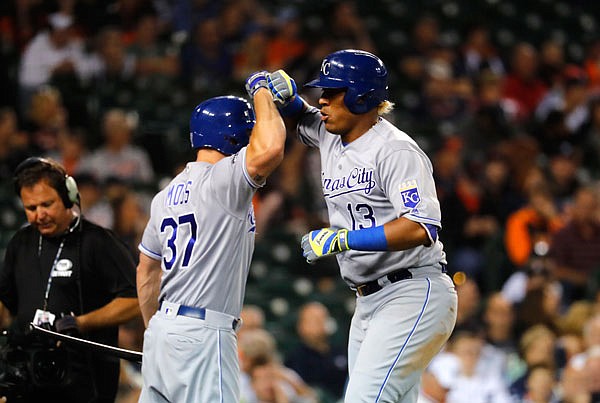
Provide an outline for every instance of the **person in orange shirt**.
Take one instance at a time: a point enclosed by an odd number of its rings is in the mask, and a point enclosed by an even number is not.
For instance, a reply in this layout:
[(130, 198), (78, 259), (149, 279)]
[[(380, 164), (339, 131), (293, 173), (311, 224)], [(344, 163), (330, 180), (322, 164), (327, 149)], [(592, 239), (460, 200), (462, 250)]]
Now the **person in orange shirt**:
[(548, 253), (551, 236), (564, 226), (564, 221), (557, 207), (547, 186), (541, 182), (528, 188), (528, 203), (508, 216), (505, 229), (504, 243), (509, 260), (516, 267), (520, 267), (526, 264), (532, 255), (544, 256)]

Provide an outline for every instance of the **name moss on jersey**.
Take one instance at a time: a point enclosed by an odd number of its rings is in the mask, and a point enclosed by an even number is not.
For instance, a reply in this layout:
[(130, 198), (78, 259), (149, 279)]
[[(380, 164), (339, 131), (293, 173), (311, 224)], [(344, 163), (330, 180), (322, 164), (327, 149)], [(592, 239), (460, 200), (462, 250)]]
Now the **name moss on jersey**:
[(185, 204), (189, 201), (190, 195), (190, 189), (194, 183), (190, 180), (186, 181), (188, 182), (183, 182), (171, 184), (169, 188), (165, 202), (166, 206), (176, 206), (181, 204)]

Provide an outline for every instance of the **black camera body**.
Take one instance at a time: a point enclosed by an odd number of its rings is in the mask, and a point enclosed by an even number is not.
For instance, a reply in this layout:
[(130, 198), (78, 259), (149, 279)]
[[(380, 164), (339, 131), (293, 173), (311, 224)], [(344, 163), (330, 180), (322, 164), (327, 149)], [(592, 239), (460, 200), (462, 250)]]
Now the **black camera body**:
[(54, 390), (62, 388), (69, 384), (69, 361), (68, 352), (65, 348), (57, 347), (55, 342), (28, 337), (24, 339), (13, 337), (9, 331), (3, 331), (0, 337), (0, 396), (6, 396), (9, 402), (17, 401), (21, 398), (26, 397), (31, 390)]

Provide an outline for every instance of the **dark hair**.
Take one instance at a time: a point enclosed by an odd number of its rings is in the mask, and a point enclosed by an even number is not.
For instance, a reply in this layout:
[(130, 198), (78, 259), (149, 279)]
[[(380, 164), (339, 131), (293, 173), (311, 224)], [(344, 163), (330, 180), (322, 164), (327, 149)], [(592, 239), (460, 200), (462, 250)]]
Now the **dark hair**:
[(20, 196), (22, 187), (30, 187), (44, 180), (53, 188), (57, 191), (66, 208), (71, 208), (77, 201), (79, 196), (75, 182), (66, 172), (64, 168), (56, 161), (49, 159), (37, 157), (30, 157), (19, 164), (15, 170), (13, 182), (16, 194)]

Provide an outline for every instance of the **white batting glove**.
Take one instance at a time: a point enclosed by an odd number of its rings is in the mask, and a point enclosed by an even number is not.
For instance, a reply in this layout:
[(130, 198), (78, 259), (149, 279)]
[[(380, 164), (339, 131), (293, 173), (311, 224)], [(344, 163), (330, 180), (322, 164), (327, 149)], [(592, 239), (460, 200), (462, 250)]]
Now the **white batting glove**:
[(273, 96), (274, 101), (282, 106), (286, 106), (297, 93), (297, 87), (295, 82), (285, 71), (280, 69), (272, 73), (267, 74), (267, 85)]
[(259, 71), (252, 74), (247, 78), (245, 86), (247, 92), (251, 99), (253, 98), (255, 93), (261, 88), (265, 88), (269, 89), (267, 83), (267, 79), (268, 71)]
[(312, 264), (317, 260), (325, 256), (338, 254), (339, 253), (350, 249), (347, 239), (348, 231), (347, 229), (336, 230), (329, 228), (323, 228), (323, 229), (311, 231), (303, 236), (301, 243), (303, 251), (303, 255), (307, 260), (307, 262)]

